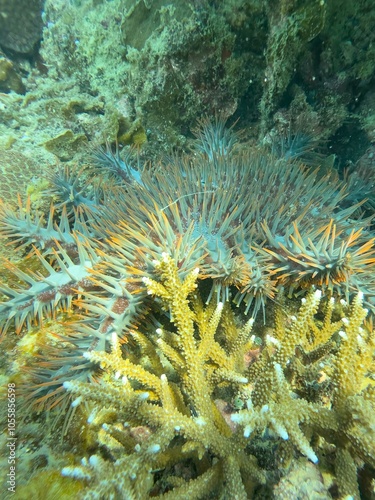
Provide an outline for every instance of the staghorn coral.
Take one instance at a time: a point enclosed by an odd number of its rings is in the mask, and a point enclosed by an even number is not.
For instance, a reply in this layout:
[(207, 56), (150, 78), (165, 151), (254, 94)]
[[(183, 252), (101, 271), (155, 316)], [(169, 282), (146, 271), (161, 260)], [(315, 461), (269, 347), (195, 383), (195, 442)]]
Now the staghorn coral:
[[(103, 375), (97, 384), (88, 384), (73, 380), (65, 383), (65, 388), (76, 396), (75, 404), (85, 401), (96, 403), (88, 423), (98, 429), (98, 441), (109, 452), (111, 459), (95, 454), (78, 465), (65, 467), (62, 474), (89, 482), (82, 498), (93, 498), (105, 494), (118, 498), (146, 498), (150, 495), (159, 498), (207, 498), (214, 493), (226, 498), (250, 498), (256, 484), (264, 483), (267, 473), (261, 470), (247, 445), (261, 436), (281, 454), (284, 442), (290, 443), (289, 454), (299, 452), (316, 464), (330, 444), (334, 447), (334, 469), (340, 494), (360, 498), (356, 479), (357, 459), (373, 466), (375, 458), (373, 427), (375, 401), (372, 381), (367, 375), (372, 368), (375, 343), (374, 332), (361, 327), (368, 311), (362, 307), (362, 295), (358, 294), (351, 305), (342, 304), (346, 316), (333, 322), (331, 314), (339, 312), (332, 299), (326, 303), (323, 321), (317, 320), (316, 315), (321, 299), (321, 291), (309, 293), (296, 316), (285, 317), (278, 311), (273, 332), (265, 337), (261, 355), (247, 367), (246, 353), (254, 349), (253, 320), (242, 326), (235, 326), (229, 306), (203, 306), (197, 291), (198, 268), (194, 270), (182, 280), (175, 262), (165, 253), (154, 265), (159, 281), (144, 278), (147, 289), (170, 315), (173, 330), (158, 329), (145, 335), (139, 332), (129, 332), (144, 353), (133, 362), (131, 351), (124, 358), (117, 337), (113, 335), (111, 352), (87, 352), (84, 357), (100, 365)], [(304, 364), (317, 367), (316, 374), (329, 369), (332, 386), (329, 403), (322, 396), (312, 403), (301, 391), (301, 386), (294, 374), (302, 371), (296, 349), (298, 345), (310, 359)], [(178, 464), (188, 463), (193, 477), (178, 477)], [(236, 394), (246, 407), (238, 412), (230, 401)], [(163, 469), (165, 476), (161, 482), (154, 471)], [(228, 410), (217, 397), (218, 393), (225, 399)], [(316, 477), (317, 471), (311, 468), (310, 477)], [(319, 487), (322, 495), (325, 491), (321, 482)]]
[[(115, 407), (131, 426), (146, 425), (155, 430), (142, 446), (136, 447), (136, 456), (121, 456), (113, 467), (108, 464), (108, 481), (106, 485), (99, 483), (97, 493), (106, 491), (118, 496), (128, 494), (130, 498), (147, 497), (152, 481), (148, 470), (163, 467), (184, 455), (201, 462), (201, 473), (193, 480), (187, 483), (170, 477), (170, 484), (177, 486), (166, 496), (197, 498), (209, 494), (218, 482), (222, 483), (223, 494), (231, 498), (247, 498), (246, 488), (241, 479), (241, 473), (263, 482), (265, 476), (259, 469), (254, 458), (244, 454), (244, 439), (233, 436), (228, 426), (212, 401), (213, 386), (206, 374), (206, 363), (226, 355), (215, 342), (214, 338), (224, 305), (220, 302), (215, 309), (208, 311), (201, 308), (198, 315), (189, 307), (188, 297), (197, 287), (198, 268), (191, 272), (182, 283), (179, 277), (177, 267), (171, 258), (165, 254), (155, 265), (162, 279), (158, 282), (144, 278), (149, 293), (161, 299), (163, 305), (169, 312), (177, 333), (168, 335), (173, 341), (169, 344), (165, 334), (161, 334), (154, 348), (167, 358), (169, 366), (161, 366), (162, 359), (156, 364), (156, 374), (122, 357), (116, 335), (112, 340), (112, 353), (87, 353), (86, 357), (113, 373), (118, 382), (89, 387), (78, 382), (67, 382), (63, 385), (70, 391), (84, 399), (103, 402), (106, 407)], [(97, 468), (102, 466), (100, 457), (91, 457), (85, 469), (66, 468), (62, 473), (79, 477), (95, 477)], [(117, 426), (105, 426), (108, 436), (106, 442), (110, 451), (114, 447), (121, 450), (126, 442), (126, 434)], [(234, 373), (231, 378), (229, 369), (212, 370), (208, 367), (211, 379), (222, 379), (225, 375), (231, 382), (244, 383), (246, 379)], [(252, 327), (245, 327), (245, 331), (237, 339), (237, 350), (243, 350)], [(195, 338), (195, 323), (199, 333), (199, 340)], [(133, 386), (133, 382), (140, 384), (140, 391)], [(132, 463), (130, 471), (126, 463)], [(177, 440), (180, 435), (184, 440)], [(87, 498), (94, 494), (88, 493)]]
[[(332, 321), (333, 299), (327, 305), (324, 320), (320, 326), (314, 318), (321, 298), (321, 292), (317, 290), (304, 299), (297, 316), (293, 316), (288, 327), (278, 317), (273, 335), (266, 338), (266, 347), (258, 361), (251, 366), (248, 375), (253, 384), (250, 400), (247, 401), (248, 408), (232, 416), (232, 420), (244, 426), (244, 435), (250, 436), (259, 426), (270, 425), (281, 438), (291, 440), (297, 448), (313, 462), (318, 462), (318, 455), (314, 452), (300, 429), (298, 424), (306, 424), (336, 447), (335, 460), (335, 470), (338, 487), (341, 495), (350, 495), (354, 498), (361, 498), (356, 481), (357, 462), (361, 460), (373, 467), (375, 456), (374, 415), (375, 402), (373, 380), (369, 377), (373, 374), (375, 338), (374, 331), (363, 328), (368, 311), (362, 307), (363, 295), (359, 292), (350, 307), (344, 303), (345, 316), (339, 321)], [(329, 370), (333, 390), (329, 404), (322, 405), (323, 397), (319, 404), (307, 402), (305, 398), (295, 398), (288, 385), (285, 373), (293, 380), (293, 372), (299, 373), (297, 378), (302, 379), (302, 373), (312, 369), (319, 362), (315, 377), (321, 371)], [(295, 359), (296, 345), (304, 352), (305, 367), (301, 367), (299, 359)], [(337, 333), (341, 339), (336, 347), (334, 339)], [(331, 361), (327, 364), (327, 353), (333, 355)], [(261, 416), (256, 415), (257, 408), (261, 410)]]

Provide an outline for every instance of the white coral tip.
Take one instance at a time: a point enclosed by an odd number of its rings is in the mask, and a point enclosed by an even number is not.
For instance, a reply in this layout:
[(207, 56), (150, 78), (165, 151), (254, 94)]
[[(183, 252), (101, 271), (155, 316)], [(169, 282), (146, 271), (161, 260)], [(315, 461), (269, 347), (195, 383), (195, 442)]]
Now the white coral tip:
[(159, 452), (161, 448), (159, 444), (153, 444), (155, 445), (150, 445), (147, 449), (148, 453), (154, 454), (155, 453)]
[(318, 289), (314, 292), (314, 298), (318, 299), (319, 300), (320, 300), (322, 295), (322, 291)]
[(245, 426), (243, 434), (245, 438), (249, 438), (252, 432), (253, 428), (250, 425), (246, 425), (248, 426)]
[(71, 404), (71, 408), (72, 406), (73, 408), (79, 406), (82, 401), (82, 396), (80, 396), (74, 400)]
[(96, 468), (96, 467), (100, 466), (100, 457), (99, 459), (98, 455), (91, 455), (89, 459), (89, 463), (92, 467)]
[(90, 475), (85, 471), (79, 467), (65, 467), (61, 470), (61, 474), (66, 477), (71, 477), (77, 479), (90, 479)]

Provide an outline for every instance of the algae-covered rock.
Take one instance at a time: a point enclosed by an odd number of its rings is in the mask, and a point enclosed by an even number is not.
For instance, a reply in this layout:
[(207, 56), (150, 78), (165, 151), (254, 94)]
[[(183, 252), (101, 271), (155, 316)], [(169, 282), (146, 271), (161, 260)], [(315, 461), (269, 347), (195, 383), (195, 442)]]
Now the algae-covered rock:
[(0, 0), (0, 46), (10, 49), (16, 52), (25, 53), (30, 53), (34, 51), (35, 46), (42, 36), (42, 7), (45, 0)]
[(0, 92), (7, 92), (11, 91), (22, 94), (25, 92), (25, 88), (22, 82), (21, 78), (17, 72), (12, 61), (4, 56), (0, 53)]
[[(374, 68), (374, 11), (371, 0), (330, 2), (301, 0), (270, 1), (242, 0), (187, 2), (180, 0), (127, 0), (67, 2), (63, 0), (45, 0), (43, 36), (37, 70), (22, 74), (26, 93), (25, 104), (3, 113), (0, 106), (0, 132), (2, 136), (12, 130), (17, 141), (32, 142), (35, 147), (60, 134), (62, 130), (72, 130), (74, 134), (85, 134), (89, 141), (102, 142), (109, 140), (143, 145), (145, 153), (154, 154), (156, 149), (168, 150), (176, 146), (185, 147), (191, 130), (198, 118), (205, 114), (239, 118), (242, 127), (247, 126), (249, 136), (263, 138), (281, 115), (296, 123), (300, 119), (297, 102), (307, 102), (302, 111), (303, 118), (325, 140), (331, 137), (348, 121), (370, 89)], [(18, 62), (6, 60), (4, 66), (7, 82), (3, 92), (18, 91), (19, 77), (8, 83)], [(368, 138), (372, 138), (372, 117), (367, 113), (362, 119)], [(29, 3), (24, 15), (40, 16), (37, 0)], [(20, 5), (21, 1), (0, 0), (0, 5), (7, 16), (11, 5)], [(141, 136), (134, 133), (141, 125)]]
[(332, 498), (324, 484), (322, 476), (318, 468), (314, 465), (303, 458), (295, 461), (290, 471), (280, 481), (274, 488), (273, 495), (273, 499), (278, 500), (300, 499), (307, 498), (317, 500), (328, 500)]
[(265, 85), (264, 91), (260, 105), (262, 114), (262, 127), (263, 133), (268, 129), (270, 115), (274, 111), (293, 76), (296, 70), (299, 56), (309, 42), (315, 38), (322, 30), (325, 24), (326, 12), (325, 2), (315, 0), (302, 2), (298, 8), (292, 8), (293, 2), (289, 4), (289, 13), (284, 10), (289, 3), (284, 4), (284, 9), (270, 10), (269, 17), (271, 28), (267, 43), (266, 58), (267, 64), (264, 81)]
[[(246, 9), (246, 15), (242, 14), (243, 20), (227, 21), (231, 9), (211, 6), (208, 2), (197, 3), (161, 0), (146, 3), (142, 0), (115, 0), (111, 2), (99, 2), (89, 1), (69, 7), (65, 2), (47, 0), (45, 10), (49, 22), (44, 31), (41, 53), (49, 68), (49, 74), (56, 79), (66, 75), (74, 79), (92, 95), (100, 97), (105, 104), (106, 114), (109, 107), (118, 111), (118, 140), (125, 134), (132, 135), (131, 131), (141, 123), (144, 130), (142, 143), (146, 137), (152, 143), (165, 148), (170, 148), (182, 142), (181, 132), (185, 134), (202, 114), (231, 116), (236, 110), (240, 100), (248, 89), (249, 81), (257, 82), (262, 71), (262, 62), (265, 13), (254, 1)], [(251, 83), (252, 93), (249, 102), (255, 101), (261, 89), (259, 85)], [(103, 130), (103, 135), (108, 136), (107, 130)], [(242, 51), (244, 42), (247, 48)]]
[(84, 147), (87, 143), (87, 137), (83, 134), (74, 134), (71, 130), (67, 130), (53, 138), (47, 141), (43, 144), (46, 149), (56, 155), (61, 161), (66, 161), (72, 158), (76, 152)]
[(375, 33), (373, 28), (375, 21), (375, 8), (372, 0), (362, 0), (358, 2), (347, 0), (340, 0), (333, 2), (295, 2), (284, 2), (290, 9), (283, 15), (281, 9), (277, 9), (273, 17), (278, 16), (285, 25), (291, 23), (297, 29), (293, 37), (293, 30), (285, 32), (281, 37), (280, 24), (271, 27), (270, 36), (268, 40), (267, 59), (272, 62), (267, 71), (265, 92), (262, 98), (262, 109), (263, 131), (271, 125), (276, 107), (289, 108), (297, 92), (303, 93), (311, 108), (313, 120), (317, 118), (319, 133), (326, 139), (337, 133), (335, 141), (342, 135), (348, 137), (345, 127), (349, 120), (356, 119), (361, 102), (373, 87), (373, 77), (375, 70)]

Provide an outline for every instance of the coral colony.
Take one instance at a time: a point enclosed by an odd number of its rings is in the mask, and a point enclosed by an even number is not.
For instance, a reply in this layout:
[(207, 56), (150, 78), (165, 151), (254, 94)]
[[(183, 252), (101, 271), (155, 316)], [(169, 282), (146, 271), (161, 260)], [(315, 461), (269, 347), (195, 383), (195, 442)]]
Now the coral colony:
[[(375, 308), (374, 239), (369, 237), (371, 221), (362, 216), (360, 204), (345, 205), (346, 187), (333, 175), (320, 176), (318, 168), (302, 166), (299, 154), (283, 154), (285, 147), (274, 147), (269, 151), (250, 148), (218, 119), (199, 123), (193, 152), (141, 167), (127, 154), (125, 160), (117, 148), (114, 154), (109, 146), (92, 153), (92, 175), (66, 169), (51, 176), (48, 196), (54, 201), (47, 217), (33, 211), (28, 200), (15, 212), (3, 205), (1, 212), (1, 234), (25, 252), (34, 269), (27, 272), (8, 261), (4, 265), (17, 285), (0, 288), (6, 299), (0, 306), (2, 336), (12, 331), (25, 336), (37, 326), (36, 352), (25, 359), (21, 384), (26, 406), (65, 417), (62, 432), (68, 432), (71, 420), (81, 412), (97, 437), (94, 452), (63, 468), (61, 481), (75, 481), (83, 498), (209, 498), (216, 493), (222, 498), (244, 499), (272, 487), (298, 463), (315, 464), (311, 489), (323, 487), (316, 470), (330, 472), (332, 486), (343, 497), (359, 498), (358, 469), (375, 468), (375, 384), (373, 379), (375, 338), (367, 313)], [(49, 337), (42, 335), (46, 324), (51, 325)]]

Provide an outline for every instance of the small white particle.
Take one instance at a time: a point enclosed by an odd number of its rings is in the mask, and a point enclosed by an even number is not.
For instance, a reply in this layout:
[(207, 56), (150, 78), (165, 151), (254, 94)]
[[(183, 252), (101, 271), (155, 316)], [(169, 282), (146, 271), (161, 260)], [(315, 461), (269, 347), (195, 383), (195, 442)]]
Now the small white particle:
[(111, 336), (111, 340), (112, 344), (116, 345), (118, 341), (118, 337), (116, 332), (114, 331), (113, 331)]
[(267, 335), (266, 338), (267, 342), (268, 342), (275, 345), (279, 347), (281, 345), (280, 342), (280, 341), (273, 337), (269, 335)]
[(76, 479), (90, 479), (90, 475), (83, 470), (78, 467), (64, 467), (61, 472), (62, 475), (66, 477), (72, 477)]

